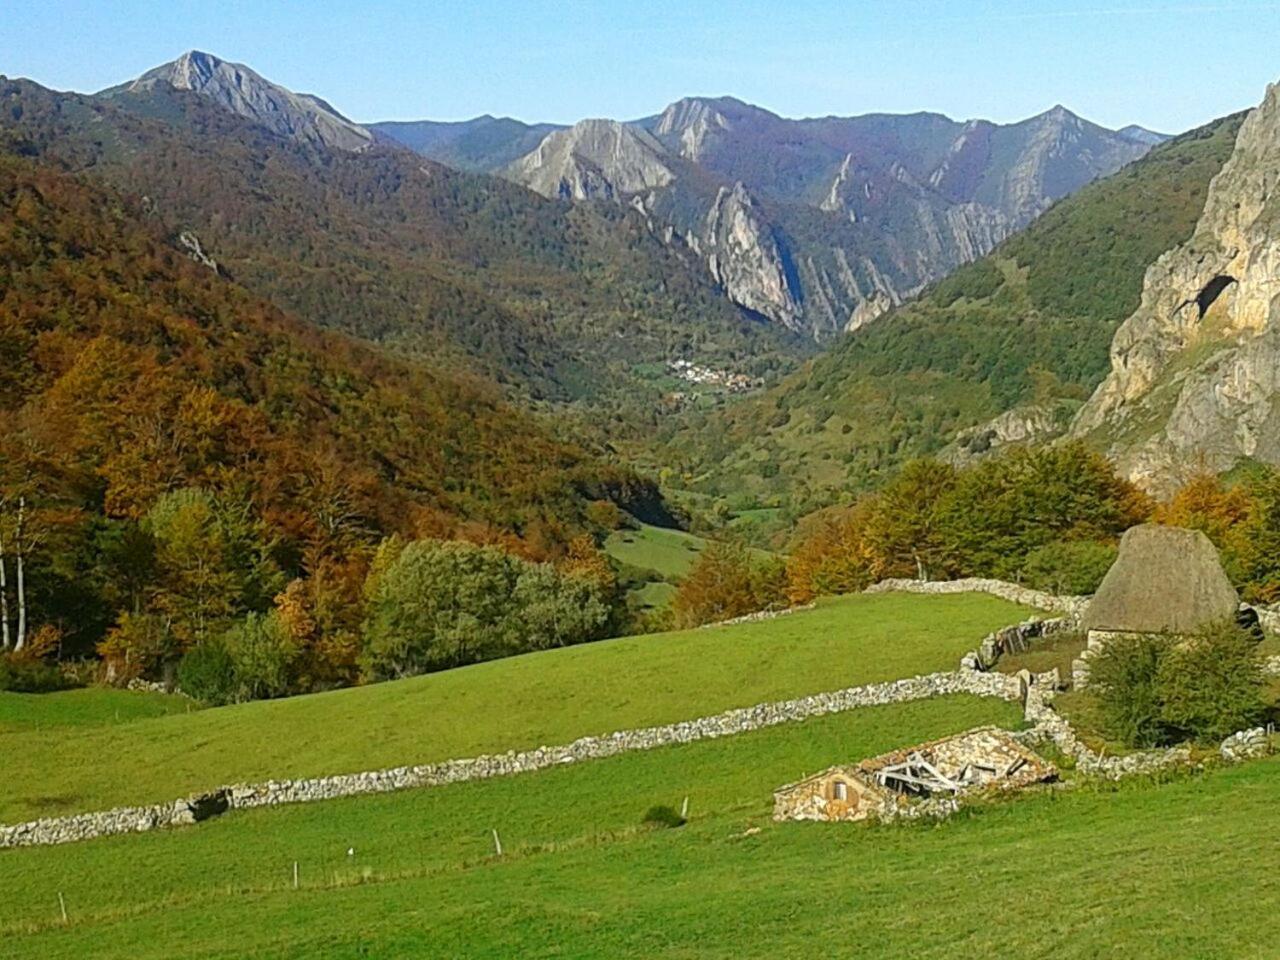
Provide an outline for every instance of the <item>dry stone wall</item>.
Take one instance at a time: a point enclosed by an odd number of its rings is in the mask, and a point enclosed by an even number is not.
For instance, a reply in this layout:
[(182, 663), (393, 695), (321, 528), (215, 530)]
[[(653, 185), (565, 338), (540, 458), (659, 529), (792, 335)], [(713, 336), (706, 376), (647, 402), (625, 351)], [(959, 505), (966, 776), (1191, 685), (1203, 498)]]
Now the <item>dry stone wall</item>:
[(39, 820), (0, 829), (0, 848), (72, 842), (98, 836), (136, 832), (197, 822), (203, 809), (221, 806), (221, 810), (270, 806), (441, 785), (518, 774), (620, 754), (739, 734), (781, 724), (854, 709), (957, 694), (969, 694), (1017, 701), (1021, 696), (1018, 679), (1007, 675), (970, 672), (942, 672), (732, 710), (693, 720), (578, 739), (570, 744), (421, 765), (317, 778), (274, 780), (253, 784), (237, 784), (183, 800), (142, 807), (119, 808), (105, 812)]
[[(1110, 757), (1093, 752), (1051, 705), (1061, 680), (1056, 669), (1042, 675), (993, 673), (974, 668), (967, 658), (959, 671), (935, 673), (725, 711), (699, 719), (578, 739), (571, 743), (430, 764), (315, 778), (274, 780), (253, 784), (236, 784), (171, 802), (0, 826), (0, 848), (56, 844), (191, 824), (230, 810), (308, 802), (508, 776), (622, 754), (733, 735), (837, 712), (950, 695), (967, 694), (1023, 703), (1025, 719), (1033, 726), (1014, 735), (1028, 745), (1053, 742), (1063, 754), (1073, 757), (1081, 773), (1113, 780), (1187, 762), (1191, 753), (1182, 747)], [(1222, 743), (1221, 756), (1226, 760), (1245, 759), (1270, 750), (1270, 739), (1263, 729), (1238, 732)], [(1053, 620), (1029, 620), (997, 632), (991, 636), (1025, 640), (1071, 623), (1067, 616)], [(954, 803), (922, 807), (920, 815), (941, 816), (954, 811)], [(947, 589), (921, 592), (960, 592)]]
[(950, 594), (972, 592), (986, 593), (1014, 603), (1058, 613), (1077, 621), (1090, 598), (1075, 596), (1059, 596), (1001, 580), (982, 578), (964, 578), (947, 581), (926, 581), (910, 579), (889, 579), (881, 581), (867, 588), (866, 593), (903, 592), (926, 594)]

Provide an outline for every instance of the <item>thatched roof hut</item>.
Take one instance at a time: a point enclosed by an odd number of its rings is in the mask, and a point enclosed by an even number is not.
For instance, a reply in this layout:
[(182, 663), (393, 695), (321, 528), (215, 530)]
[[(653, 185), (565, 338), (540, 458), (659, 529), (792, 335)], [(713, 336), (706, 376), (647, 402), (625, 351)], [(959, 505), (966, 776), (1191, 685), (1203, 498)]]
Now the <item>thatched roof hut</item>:
[(1081, 624), (1088, 630), (1134, 633), (1194, 633), (1211, 624), (1236, 618), (1240, 599), (1222, 567), (1217, 549), (1201, 531), (1151, 524), (1132, 527), (1122, 537), (1116, 559), (1084, 613)]

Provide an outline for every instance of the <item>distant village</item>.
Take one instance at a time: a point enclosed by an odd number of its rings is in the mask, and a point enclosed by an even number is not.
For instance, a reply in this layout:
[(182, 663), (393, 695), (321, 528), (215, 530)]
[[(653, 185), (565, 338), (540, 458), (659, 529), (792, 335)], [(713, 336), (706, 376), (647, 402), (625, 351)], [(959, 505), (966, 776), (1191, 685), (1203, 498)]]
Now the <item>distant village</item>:
[(763, 379), (729, 371), (706, 367), (684, 359), (676, 359), (668, 362), (667, 369), (676, 376), (694, 384), (724, 387), (729, 393), (744, 393), (763, 386)]

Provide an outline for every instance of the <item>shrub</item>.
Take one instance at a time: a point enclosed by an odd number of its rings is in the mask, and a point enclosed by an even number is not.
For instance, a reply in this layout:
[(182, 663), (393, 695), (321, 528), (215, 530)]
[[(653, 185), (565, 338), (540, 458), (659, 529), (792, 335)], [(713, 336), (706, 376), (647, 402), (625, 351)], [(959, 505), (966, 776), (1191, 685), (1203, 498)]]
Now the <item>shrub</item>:
[(699, 556), (693, 567), (681, 583), (671, 605), (673, 620), (677, 627), (685, 628), (726, 620), (786, 603), (786, 567), (773, 561), (756, 561), (746, 547), (739, 542), (712, 542)]
[(1091, 541), (1055, 541), (1033, 550), (1028, 554), (1022, 571), (1025, 581), (1029, 586), (1054, 593), (1072, 595), (1093, 594), (1116, 558), (1117, 550), (1113, 544)]
[(1217, 741), (1236, 731), (1256, 725), (1265, 711), (1261, 696), (1263, 681), (1254, 638), (1234, 623), (1226, 622), (1189, 638), (1143, 635), (1112, 637), (1090, 661), (1090, 689), (1094, 692), (1106, 732), (1129, 745), (1147, 747), (1188, 739), (1209, 743)]
[(154, 615), (126, 612), (121, 615), (117, 624), (97, 646), (97, 651), (104, 661), (106, 682), (123, 686), (133, 679), (153, 673), (166, 657), (173, 654), (174, 642), (162, 618)]
[(64, 689), (71, 685), (56, 665), (39, 659), (10, 655), (0, 655), (0, 691), (28, 693), (41, 693)]
[(593, 500), (588, 503), (584, 512), (588, 522), (605, 530), (613, 531), (622, 527), (626, 521), (626, 517), (622, 510), (610, 500)]
[(1162, 719), (1161, 699), (1157, 679), (1162, 658), (1171, 641), (1166, 637), (1149, 635), (1121, 636), (1111, 637), (1089, 661), (1090, 669), (1089, 686), (1097, 701), (1104, 730), (1111, 737), (1132, 746), (1151, 747), (1163, 742), (1166, 732)]
[(687, 821), (673, 807), (666, 805), (656, 805), (649, 808), (645, 814), (642, 821), (647, 826), (660, 829), (677, 828), (683, 826)]
[(198, 644), (187, 651), (178, 666), (177, 676), (180, 689), (190, 697), (210, 705), (220, 705), (233, 702), (236, 691), (235, 668), (233, 659), (221, 639), (211, 639)]
[(239, 701), (277, 697), (288, 692), (291, 676), (291, 668), (300, 651), (278, 614), (273, 610), (267, 614), (250, 614), (224, 632), (222, 645), (231, 660), (234, 683), (234, 699)]
[(420, 541), (409, 544), (376, 575), (376, 581), (367, 588), (368, 610), (364, 626), (364, 670), (373, 680), (405, 676), (531, 650), (580, 642), (598, 637), (609, 620), (608, 585), (593, 577), (525, 561), (499, 549), (458, 542)]
[(1229, 621), (1169, 648), (1161, 662), (1157, 683), (1162, 700), (1162, 720), (1172, 733), (1204, 742), (1218, 741), (1236, 731), (1256, 725), (1262, 718), (1264, 707), (1261, 695), (1263, 680), (1254, 637)]

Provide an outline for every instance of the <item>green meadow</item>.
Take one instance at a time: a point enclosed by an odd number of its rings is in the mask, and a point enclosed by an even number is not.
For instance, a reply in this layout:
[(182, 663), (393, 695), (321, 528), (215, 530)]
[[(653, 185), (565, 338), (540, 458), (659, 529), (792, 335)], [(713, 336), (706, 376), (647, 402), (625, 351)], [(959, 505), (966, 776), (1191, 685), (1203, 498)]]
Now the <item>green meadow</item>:
[(604, 546), (606, 553), (620, 562), (644, 570), (653, 571), (671, 580), (679, 580), (688, 572), (709, 541), (683, 531), (639, 524), (637, 529), (624, 528), (613, 532), (607, 539)]
[[(774, 824), (769, 817), (772, 788), (830, 762), (985, 722), (1016, 724), (1016, 710), (1000, 702), (953, 698), (864, 710), (723, 740), (675, 747), (504, 780), (236, 814), (192, 828), (57, 847), (0, 852), (0, 926), (8, 958), (318, 957), (617, 958), (764, 958), (813, 956), (969, 958), (977, 956), (1081, 958), (1107, 956), (1122, 942), (1143, 958), (1270, 958), (1280, 925), (1272, 905), (1280, 889), (1273, 865), (1279, 821), (1280, 758), (1158, 783), (1052, 791), (975, 809), (941, 824)], [(690, 821), (682, 828), (654, 829), (639, 822), (651, 803), (678, 804), (690, 797)], [(499, 829), (505, 854), (494, 853), (492, 829)], [(299, 890), (292, 889), (293, 861), (299, 861)], [(68, 907), (68, 923), (61, 922), (58, 892)]]
[[(231, 782), (358, 771), (567, 742), (581, 736), (681, 720), (760, 702), (954, 668), (959, 656), (988, 631), (1027, 615), (1024, 609), (985, 595), (934, 597), (884, 594), (846, 597), (822, 602), (814, 609), (760, 622), (624, 638), (510, 658), (405, 680), (300, 697), (118, 721), (106, 691), (80, 691), (81, 697), (49, 701), (43, 724), (6, 726), (0, 736), (5, 775), (0, 781), (0, 822), (7, 823), (129, 804), (162, 801)], [(82, 723), (73, 737), (63, 735), (51, 717), (85, 711), (95, 695), (103, 696), (102, 724)]]

